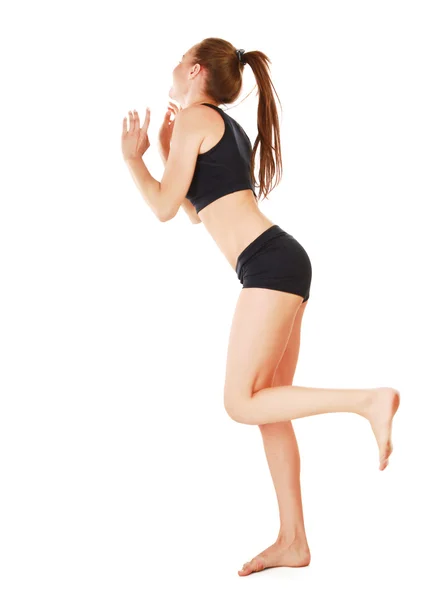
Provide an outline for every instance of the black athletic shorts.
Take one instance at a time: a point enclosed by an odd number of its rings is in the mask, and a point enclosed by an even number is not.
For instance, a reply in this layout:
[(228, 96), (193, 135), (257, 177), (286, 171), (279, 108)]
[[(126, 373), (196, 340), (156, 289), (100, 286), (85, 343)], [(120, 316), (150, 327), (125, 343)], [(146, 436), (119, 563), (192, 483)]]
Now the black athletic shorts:
[(304, 302), (308, 301), (312, 275), (311, 263), (307, 253), (301, 244), (291, 235), (275, 224), (266, 230), (245, 247), (238, 257), (236, 265), (236, 272), (243, 288), (264, 288), (292, 293), (302, 296)]

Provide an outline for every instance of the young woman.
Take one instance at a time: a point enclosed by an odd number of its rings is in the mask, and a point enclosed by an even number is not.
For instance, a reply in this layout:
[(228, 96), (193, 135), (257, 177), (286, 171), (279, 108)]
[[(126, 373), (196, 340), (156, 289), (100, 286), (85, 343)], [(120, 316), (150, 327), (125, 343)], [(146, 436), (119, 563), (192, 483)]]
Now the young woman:
[[(244, 565), (238, 575), (276, 566), (307, 566), (311, 560), (304, 526), (300, 484), (300, 460), (298, 447), (291, 420), (307, 416), (335, 412), (353, 412), (369, 420), (379, 448), (380, 470), (386, 468), (392, 449), (392, 421), (399, 405), (399, 392), (393, 388), (353, 389), (327, 389), (292, 386), (298, 357), (302, 319), (308, 303), (312, 273), (310, 260), (304, 248), (293, 236), (269, 220), (259, 209), (254, 170), (254, 156), (259, 148), (259, 195), (265, 198), (281, 179), (281, 160), (279, 124), (267, 56), (260, 51), (243, 52), (221, 38), (207, 38), (187, 51), (174, 70), (170, 97), (181, 105), (181, 110), (171, 101), (159, 134), (159, 149), (166, 166), (160, 183), (151, 176), (141, 157), (150, 145), (147, 134), (150, 117), (148, 108), (142, 129), (136, 111), (130, 112), (130, 127), (127, 132), (127, 118), (123, 121), (122, 146), (123, 157), (142, 195), (159, 220), (164, 221), (174, 218), (181, 205), (194, 224), (202, 222), (239, 277), (242, 287), (231, 326), (224, 389), (224, 406), (230, 417), (239, 422), (259, 426), (279, 505), (280, 529), (275, 543)], [(241, 90), (243, 70), (246, 64), (252, 68), (258, 88), (259, 99), (257, 116), (258, 134), (253, 147), (243, 128), (219, 106), (236, 101)]]

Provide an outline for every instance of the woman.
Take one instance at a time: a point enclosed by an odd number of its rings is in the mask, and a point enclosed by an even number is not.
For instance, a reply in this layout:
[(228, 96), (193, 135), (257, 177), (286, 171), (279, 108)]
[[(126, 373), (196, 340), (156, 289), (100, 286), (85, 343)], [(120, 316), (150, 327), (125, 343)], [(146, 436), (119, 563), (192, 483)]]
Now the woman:
[[(148, 109), (141, 129), (137, 112), (130, 112), (130, 128), (127, 132), (127, 118), (123, 122), (122, 145), (123, 156), (138, 187), (147, 203), (161, 221), (173, 219), (181, 205), (194, 223), (202, 222), (239, 277), (242, 287), (231, 326), (224, 389), (224, 405), (230, 417), (239, 422), (259, 426), (279, 505), (280, 529), (275, 543), (244, 565), (238, 575), (245, 575), (274, 566), (307, 566), (311, 560), (304, 526), (300, 484), (300, 457), (291, 419), (331, 412), (353, 412), (369, 420), (379, 448), (380, 470), (386, 468), (392, 449), (392, 420), (399, 406), (399, 392), (392, 388), (356, 389), (316, 389), (292, 385), (299, 349), (301, 324), (309, 296), (311, 280), (311, 264), (307, 253), (294, 237), (269, 220), (260, 210), (255, 190), (254, 157), (259, 146), (259, 193), (265, 198), (281, 178), (281, 158), (278, 116), (269, 74), (268, 57), (260, 51), (244, 52), (221, 38), (207, 38), (186, 52), (174, 70), (170, 97), (181, 105), (181, 111), (171, 101), (159, 134), (160, 152), (166, 166), (161, 183), (151, 176), (141, 157), (150, 145), (147, 133), (150, 117)], [(258, 134), (253, 147), (242, 127), (218, 106), (236, 101), (241, 89), (243, 69), (247, 63), (252, 68), (259, 91), (258, 118)]]

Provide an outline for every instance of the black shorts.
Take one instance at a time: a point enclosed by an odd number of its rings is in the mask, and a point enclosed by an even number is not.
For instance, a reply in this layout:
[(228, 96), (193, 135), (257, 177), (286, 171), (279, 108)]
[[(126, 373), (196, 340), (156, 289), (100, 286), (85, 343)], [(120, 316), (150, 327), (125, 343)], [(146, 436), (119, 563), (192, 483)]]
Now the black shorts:
[(300, 243), (291, 235), (275, 224), (266, 230), (245, 247), (238, 257), (236, 265), (236, 272), (243, 288), (264, 288), (292, 293), (302, 296), (304, 302), (308, 301), (310, 289), (312, 273), (311, 263), (308, 254)]

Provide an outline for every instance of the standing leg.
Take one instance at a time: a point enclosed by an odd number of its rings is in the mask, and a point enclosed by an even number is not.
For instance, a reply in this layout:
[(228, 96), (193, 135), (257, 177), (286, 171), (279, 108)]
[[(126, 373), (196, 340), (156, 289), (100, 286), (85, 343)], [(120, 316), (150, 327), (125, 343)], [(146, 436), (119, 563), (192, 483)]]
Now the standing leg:
[[(291, 421), (282, 422), (259, 425), (267, 460), (277, 497), (280, 521), (280, 530), (276, 541), (262, 552), (246, 563), (238, 573), (243, 577), (253, 572), (272, 567), (281, 566), (297, 567), (308, 566), (311, 558), (304, 525), (300, 479), (300, 455), (294, 429)], [(272, 386), (292, 385), (299, 354), (301, 323), (307, 301), (300, 306), (296, 315), (286, 348), (273, 377)]]

